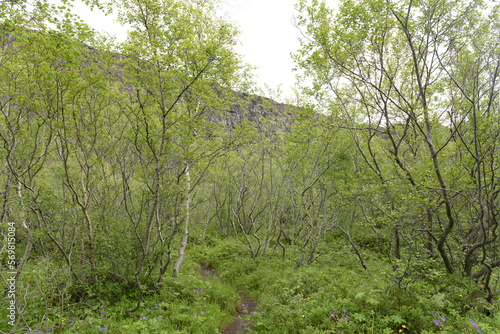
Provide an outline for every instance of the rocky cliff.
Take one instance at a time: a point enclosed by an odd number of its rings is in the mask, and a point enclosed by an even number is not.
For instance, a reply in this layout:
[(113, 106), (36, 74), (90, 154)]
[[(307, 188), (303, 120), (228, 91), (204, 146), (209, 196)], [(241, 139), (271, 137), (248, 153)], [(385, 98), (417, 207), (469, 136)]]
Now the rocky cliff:
[(227, 110), (224, 110), (220, 116), (210, 115), (209, 119), (214, 122), (226, 125), (227, 127), (234, 128), (246, 120), (254, 124), (258, 130), (276, 132), (288, 131), (293, 121), (293, 117), (297, 109), (295, 106), (290, 105), (277, 102), (265, 97), (243, 93), (235, 93), (236, 98)]
[[(293, 106), (277, 102), (265, 97), (244, 93), (234, 92), (231, 103), (217, 115), (209, 113), (208, 119), (217, 123), (226, 125), (227, 127), (234, 128), (239, 124), (246, 120), (254, 124), (257, 129), (264, 131), (279, 132), (288, 131), (292, 123), (292, 119), (297, 108)], [(120, 91), (130, 94), (134, 94), (135, 90), (131, 85), (124, 82), (124, 63), (125, 57), (119, 53), (111, 54), (102, 53), (91, 46), (85, 45), (88, 50), (88, 56), (87, 60), (92, 63), (97, 63), (99, 68), (114, 80), (120, 83)], [(16, 39), (16, 33), (6, 32), (4, 26), (0, 25), (0, 46), (4, 51), (13, 46)], [(104, 66), (100, 63), (107, 59), (108, 65)], [(31, 30), (22, 30), (34, 33), (39, 33)]]

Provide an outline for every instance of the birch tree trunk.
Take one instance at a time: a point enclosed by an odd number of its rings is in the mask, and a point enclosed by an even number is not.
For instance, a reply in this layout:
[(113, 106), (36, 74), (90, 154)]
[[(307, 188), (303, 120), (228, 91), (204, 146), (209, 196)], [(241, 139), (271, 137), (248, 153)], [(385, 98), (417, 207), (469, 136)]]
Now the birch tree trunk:
[(185, 173), (186, 177), (186, 214), (185, 225), (182, 239), (177, 260), (172, 273), (172, 278), (177, 278), (183, 259), (185, 250), (187, 245), (188, 237), (189, 232), (188, 232), (190, 213), (190, 198), (191, 184), (189, 170), (189, 165), (186, 161), (186, 169)]

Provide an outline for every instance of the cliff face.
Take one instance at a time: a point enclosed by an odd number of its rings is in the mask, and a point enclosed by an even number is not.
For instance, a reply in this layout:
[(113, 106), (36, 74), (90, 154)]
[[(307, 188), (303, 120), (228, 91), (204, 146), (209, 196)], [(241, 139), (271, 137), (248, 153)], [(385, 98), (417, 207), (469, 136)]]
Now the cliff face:
[[(230, 106), (217, 115), (209, 113), (207, 116), (208, 120), (233, 128), (247, 120), (259, 130), (268, 132), (277, 133), (289, 130), (292, 123), (292, 119), (297, 109), (295, 106), (279, 103), (268, 98), (260, 96), (245, 93), (233, 92), (232, 95)], [(102, 53), (93, 47), (85, 44), (88, 52), (86, 62), (97, 63), (100, 70), (105, 73), (111, 80), (119, 83), (119, 90), (124, 93), (130, 94), (134, 94), (135, 90), (133, 86), (124, 82), (124, 65), (125, 56), (117, 53)], [(0, 25), (0, 46), (4, 49), (11, 48), (16, 40), (16, 34), (6, 32)], [(100, 62), (107, 62), (106, 66)], [(28, 30), (28, 32), (37, 33), (34, 31)]]
[(293, 120), (293, 116), (297, 108), (293, 106), (277, 102), (265, 97), (243, 93), (235, 93), (236, 98), (228, 110), (224, 110), (221, 116), (212, 115), (207, 118), (216, 123), (227, 125), (227, 127), (234, 128), (245, 120), (247, 120), (255, 125), (256, 128), (262, 131), (280, 132), (289, 130)]

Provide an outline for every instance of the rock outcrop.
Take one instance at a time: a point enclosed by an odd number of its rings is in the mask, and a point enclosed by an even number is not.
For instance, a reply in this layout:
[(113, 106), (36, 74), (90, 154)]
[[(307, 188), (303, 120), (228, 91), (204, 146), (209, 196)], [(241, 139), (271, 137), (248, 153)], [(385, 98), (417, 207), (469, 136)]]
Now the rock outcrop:
[(246, 120), (254, 124), (256, 128), (262, 131), (280, 132), (289, 130), (293, 121), (293, 117), (297, 108), (294, 106), (277, 102), (265, 97), (243, 93), (235, 93), (236, 97), (228, 109), (223, 111), (221, 115), (213, 115), (209, 116), (209, 120), (225, 125), (230, 128), (234, 128)]

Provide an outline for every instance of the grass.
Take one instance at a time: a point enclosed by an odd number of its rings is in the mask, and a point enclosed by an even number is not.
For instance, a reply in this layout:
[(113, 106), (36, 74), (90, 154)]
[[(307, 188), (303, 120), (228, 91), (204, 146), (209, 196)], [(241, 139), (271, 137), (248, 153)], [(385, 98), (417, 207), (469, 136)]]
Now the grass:
[[(254, 333), (479, 333), (500, 333), (499, 295), (492, 305), (486, 303), (473, 283), (458, 276), (442, 274), (414, 280), (403, 289), (398, 287), (391, 274), (393, 268), (370, 249), (362, 249), (363, 255), (373, 276), (364, 271), (348, 247), (340, 243), (330, 249), (338, 249), (319, 258), (315, 263), (294, 269), (299, 250), (289, 246), (287, 259), (283, 264), (280, 254), (270, 253), (252, 260), (244, 244), (231, 240), (213, 239), (211, 246), (189, 244), (187, 257), (177, 280), (166, 279), (159, 293), (148, 293), (140, 309), (129, 315), (124, 310), (135, 306), (135, 295), (127, 294), (113, 304), (105, 300), (93, 299), (84, 303), (67, 303), (62, 307), (57, 298), (48, 299), (48, 292), (58, 290), (41, 279), (35, 282), (26, 276), (27, 283), (19, 287), (18, 299), (25, 310), (17, 331), (35, 333), (221, 333), (223, 328), (235, 318), (240, 292), (260, 302), (251, 318)], [(6, 317), (6, 306), (0, 310), (0, 331), (8, 333), (12, 330)], [(212, 278), (203, 277), (200, 272), (200, 263), (215, 269), (217, 274)], [(36, 268), (31, 268), (31, 272), (36, 273)], [(492, 314), (486, 317), (487, 310)]]

